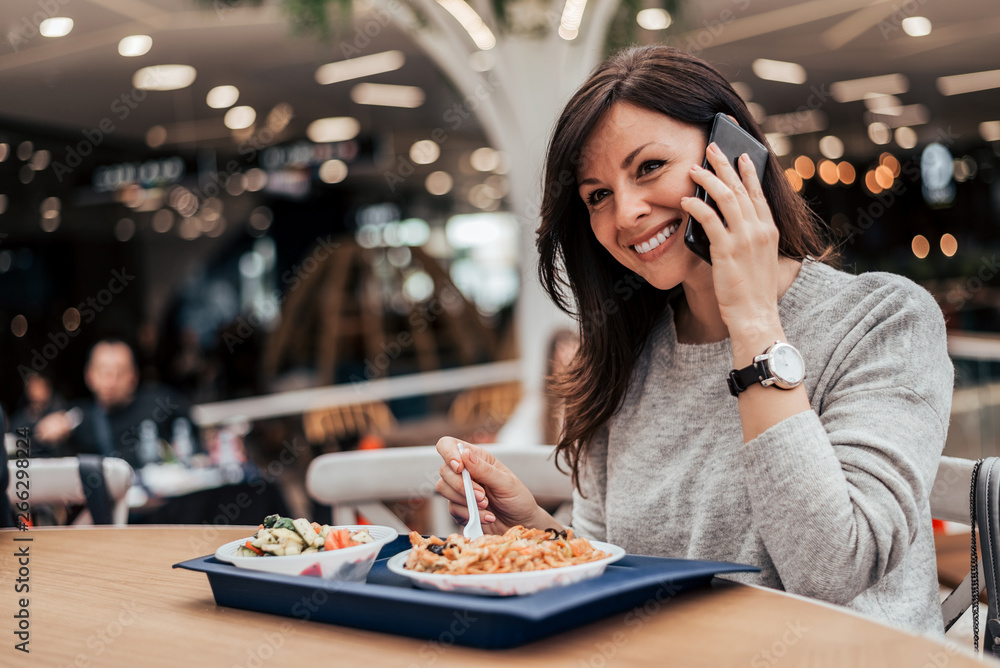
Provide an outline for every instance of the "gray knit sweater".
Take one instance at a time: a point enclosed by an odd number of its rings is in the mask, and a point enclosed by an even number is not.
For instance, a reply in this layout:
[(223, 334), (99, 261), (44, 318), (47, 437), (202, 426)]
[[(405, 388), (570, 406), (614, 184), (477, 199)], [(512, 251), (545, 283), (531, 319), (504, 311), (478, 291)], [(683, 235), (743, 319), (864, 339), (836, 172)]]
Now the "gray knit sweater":
[(912, 632), (937, 635), (943, 632), (928, 498), (947, 432), (954, 378), (941, 311), (928, 292), (903, 277), (884, 273), (851, 275), (808, 260), (777, 305), (787, 340), (803, 353), (807, 372), (805, 383), (812, 409), (786, 419), (744, 445), (736, 400), (730, 395), (725, 380), (732, 364), (730, 340), (698, 345), (678, 343), (670, 308), (651, 334), (637, 362), (623, 406), (596, 436), (580, 471), (585, 497), (575, 494), (573, 525), (580, 534), (622, 546), (630, 553), (737, 562), (758, 566), (762, 572), (729, 577), (836, 603)]

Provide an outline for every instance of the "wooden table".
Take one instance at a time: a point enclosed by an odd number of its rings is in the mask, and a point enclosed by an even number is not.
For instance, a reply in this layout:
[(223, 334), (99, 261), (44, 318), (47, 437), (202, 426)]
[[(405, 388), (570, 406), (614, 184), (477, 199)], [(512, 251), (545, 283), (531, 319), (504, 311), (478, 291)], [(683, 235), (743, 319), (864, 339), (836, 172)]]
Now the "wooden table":
[[(478, 650), (216, 606), (205, 574), (172, 569), (174, 563), (211, 553), (220, 544), (249, 534), (254, 528), (162, 527), (60, 528), (0, 532), (0, 665), (5, 666), (211, 667), (312, 666), (416, 667), (421, 666), (474, 668), (511, 665), (557, 667), (740, 666), (982, 666), (969, 653), (952, 645), (916, 637), (829, 606), (774, 591), (714, 580), (713, 585), (626, 612), (557, 636), (509, 650)], [(29, 597), (29, 655), (14, 649), (19, 597)], [(14, 592), (20, 566), (14, 553), (27, 547), (29, 593)]]

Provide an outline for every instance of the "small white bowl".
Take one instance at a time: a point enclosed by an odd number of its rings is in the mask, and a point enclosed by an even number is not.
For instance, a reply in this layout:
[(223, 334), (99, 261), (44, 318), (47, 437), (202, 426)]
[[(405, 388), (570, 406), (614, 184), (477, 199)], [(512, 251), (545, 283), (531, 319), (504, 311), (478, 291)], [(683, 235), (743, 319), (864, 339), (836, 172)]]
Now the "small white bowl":
[(279, 574), (317, 576), (324, 579), (351, 582), (364, 582), (382, 546), (398, 538), (398, 532), (391, 527), (374, 525), (339, 525), (332, 528), (353, 531), (367, 528), (374, 542), (328, 551), (286, 556), (237, 556), (237, 549), (253, 537), (248, 537), (225, 544), (216, 551), (215, 558), (232, 564), (240, 568)]

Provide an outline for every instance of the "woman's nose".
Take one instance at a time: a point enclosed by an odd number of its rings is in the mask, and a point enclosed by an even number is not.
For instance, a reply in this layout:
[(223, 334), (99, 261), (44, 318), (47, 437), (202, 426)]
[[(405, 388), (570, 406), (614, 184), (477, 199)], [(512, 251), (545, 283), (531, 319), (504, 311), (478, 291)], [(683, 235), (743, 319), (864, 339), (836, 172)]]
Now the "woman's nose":
[(620, 189), (620, 195), (616, 198), (617, 210), (617, 224), (622, 228), (635, 226), (641, 223), (651, 211), (651, 206), (641, 189), (633, 187)]

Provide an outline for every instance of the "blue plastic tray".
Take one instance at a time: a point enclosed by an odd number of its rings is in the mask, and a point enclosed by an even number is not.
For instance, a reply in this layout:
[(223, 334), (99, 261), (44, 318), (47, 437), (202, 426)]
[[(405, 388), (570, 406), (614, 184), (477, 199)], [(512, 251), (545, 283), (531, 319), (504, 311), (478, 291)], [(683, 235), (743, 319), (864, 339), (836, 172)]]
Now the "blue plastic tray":
[(630, 555), (607, 567), (602, 576), (571, 585), (545, 590), (532, 595), (496, 598), (456, 594), (415, 588), (408, 579), (390, 572), (386, 566), (387, 558), (410, 547), (408, 536), (401, 536), (383, 548), (365, 583), (339, 583), (306, 576), (275, 575), (242, 569), (208, 556), (173, 565), (180, 568), (207, 573), (217, 605), (437, 641), (483, 648), (512, 647), (594, 621), (640, 605), (653, 598), (660, 600), (706, 583), (716, 574), (759, 571), (756, 567), (731, 563), (686, 560)]

